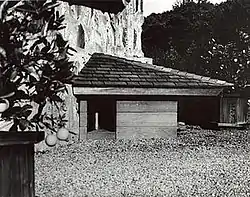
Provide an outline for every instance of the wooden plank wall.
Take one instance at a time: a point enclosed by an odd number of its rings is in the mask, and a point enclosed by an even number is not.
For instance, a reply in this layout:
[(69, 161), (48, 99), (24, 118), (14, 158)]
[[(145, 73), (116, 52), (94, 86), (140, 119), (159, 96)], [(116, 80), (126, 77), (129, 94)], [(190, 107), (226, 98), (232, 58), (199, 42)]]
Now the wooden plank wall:
[(229, 122), (228, 113), (228, 99), (224, 98), (221, 98), (220, 103), (220, 122), (225, 123)]
[(87, 138), (87, 101), (81, 100), (80, 103), (80, 107), (79, 112), (80, 110), (79, 119), (79, 140), (86, 140)]
[(236, 107), (237, 113), (237, 118), (238, 122), (243, 122), (247, 121), (247, 99), (245, 98), (238, 98), (237, 101), (237, 107), (236, 105), (237, 109)]
[[(247, 99), (243, 98), (221, 98), (220, 109), (220, 122), (225, 123), (233, 123), (242, 122), (246, 121), (247, 111)], [(230, 104), (233, 104), (231, 103), (235, 103), (236, 107), (235, 109), (236, 117), (236, 122), (232, 122), (230, 119)]]
[(177, 101), (117, 101), (117, 139), (142, 138), (146, 138), (159, 137), (163, 138), (176, 137), (177, 131)]
[(35, 197), (34, 176), (34, 148), (33, 144), (29, 144), (25, 145), (0, 146), (0, 197)]

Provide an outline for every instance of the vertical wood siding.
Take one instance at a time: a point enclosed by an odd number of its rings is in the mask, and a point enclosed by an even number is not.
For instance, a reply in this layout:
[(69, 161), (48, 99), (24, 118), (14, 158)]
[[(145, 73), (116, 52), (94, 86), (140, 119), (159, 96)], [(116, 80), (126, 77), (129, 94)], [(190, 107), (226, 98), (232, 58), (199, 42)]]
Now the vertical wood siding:
[(177, 129), (177, 101), (117, 101), (117, 138), (123, 139), (130, 138), (150, 138), (154, 137), (167, 138), (176, 137)]
[(86, 140), (87, 138), (87, 101), (80, 101), (80, 106), (79, 111), (80, 109), (79, 120), (80, 118), (79, 127), (79, 140)]
[(221, 98), (221, 101), (220, 106), (221, 104), (220, 111), (220, 122), (225, 123), (235, 123), (242, 122), (246, 121), (247, 111), (247, 99), (243, 98)]
[(34, 147), (33, 143), (28, 145), (22, 145), (0, 146), (0, 197), (35, 197), (34, 184)]

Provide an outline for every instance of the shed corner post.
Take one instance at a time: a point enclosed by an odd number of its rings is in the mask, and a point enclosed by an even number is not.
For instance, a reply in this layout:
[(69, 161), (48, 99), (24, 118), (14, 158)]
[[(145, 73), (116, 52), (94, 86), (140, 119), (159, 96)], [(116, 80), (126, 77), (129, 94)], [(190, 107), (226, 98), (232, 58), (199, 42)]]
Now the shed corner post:
[(80, 100), (79, 103), (80, 107), (79, 105), (79, 140), (87, 140), (87, 101), (85, 100)]
[(227, 101), (221, 94), (220, 99), (220, 106), (219, 113), (220, 113), (219, 120), (220, 124), (221, 123), (225, 122), (225, 116), (227, 112), (226, 110), (227, 108), (226, 109), (227, 104), (225, 102)]

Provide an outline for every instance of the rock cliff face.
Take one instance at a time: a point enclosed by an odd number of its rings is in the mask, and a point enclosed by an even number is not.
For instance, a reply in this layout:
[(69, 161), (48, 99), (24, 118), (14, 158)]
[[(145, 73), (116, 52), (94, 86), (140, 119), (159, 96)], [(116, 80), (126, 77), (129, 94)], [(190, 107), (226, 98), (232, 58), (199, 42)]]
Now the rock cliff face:
[(88, 60), (91, 54), (95, 52), (99, 52), (129, 58), (142, 58), (143, 60), (144, 55), (142, 51), (141, 41), (142, 25), (144, 21), (143, 12), (143, 0), (133, 0), (129, 3), (127, 3), (126, 8), (118, 14), (104, 13), (102, 11), (83, 6), (75, 5), (70, 5), (66, 2), (62, 2), (58, 10), (60, 13), (65, 15), (65, 22), (66, 28), (62, 32), (63, 36), (70, 41), (70, 45), (76, 49), (77, 53), (71, 58), (78, 62), (78, 67), (77, 72), (79, 72)]

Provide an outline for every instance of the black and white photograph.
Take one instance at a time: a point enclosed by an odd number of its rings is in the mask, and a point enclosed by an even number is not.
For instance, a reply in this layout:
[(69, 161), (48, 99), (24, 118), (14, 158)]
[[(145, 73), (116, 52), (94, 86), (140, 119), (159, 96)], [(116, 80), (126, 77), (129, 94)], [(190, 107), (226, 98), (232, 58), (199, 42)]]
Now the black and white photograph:
[(0, 0), (0, 197), (250, 197), (250, 0), (18, 0)]

